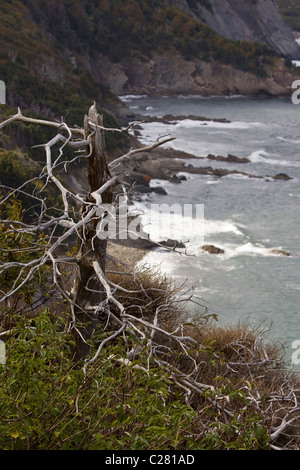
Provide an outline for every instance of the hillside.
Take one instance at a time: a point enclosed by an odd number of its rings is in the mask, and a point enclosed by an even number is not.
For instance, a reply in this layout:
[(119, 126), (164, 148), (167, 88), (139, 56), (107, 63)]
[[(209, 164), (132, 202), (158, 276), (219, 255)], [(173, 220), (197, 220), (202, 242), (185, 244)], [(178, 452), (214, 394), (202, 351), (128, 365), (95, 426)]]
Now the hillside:
[[(202, 6), (208, 2), (167, 1), (157, 0), (150, 2), (129, 0), (125, 3), (119, 0), (112, 2), (101, 0), (96, 2), (29, 0), (9, 2), (5, 0), (1, 2), (0, 55), (0, 77), (7, 83), (7, 101), (9, 106), (27, 108), (39, 114), (59, 117), (68, 113), (69, 119), (78, 124), (84, 110), (94, 99), (107, 110), (122, 114), (122, 106), (110, 90), (116, 93), (138, 92), (143, 89), (159, 93), (169, 88), (172, 93), (191, 92), (224, 94), (238, 91), (255, 95), (261, 91), (275, 96), (287, 93), (290, 79), (277, 51), (269, 48), (273, 30), (280, 35), (279, 44), (289, 43), (291, 32), (274, 14), (268, 21), (268, 30), (262, 22), (260, 35), (250, 35), (256, 28), (256, 23), (247, 27), (248, 37), (242, 38), (233, 33), (230, 39), (219, 27), (214, 30), (208, 20), (220, 21), (222, 10), (217, 2), (210, 8)], [(230, 28), (241, 26), (245, 15), (255, 7), (257, 24), (259, 20), (259, 7), (265, 2), (272, 4), (271, 0), (261, 0), (257, 3), (241, 2), (238, 10), (226, 0), (227, 10), (231, 12)], [(269, 41), (253, 43), (251, 39), (258, 40), (265, 36)], [(225, 82), (222, 88), (218, 83), (218, 78)], [(194, 13), (196, 6), (200, 12), (197, 18)], [(183, 65), (187, 74), (180, 76)], [(203, 21), (204, 12), (209, 16)], [(194, 8), (186, 9), (187, 3)], [(172, 2), (175, 6), (165, 5)]]
[[(202, 0), (165, 0), (166, 4), (173, 5), (182, 8), (196, 19), (208, 25), (223, 37), (236, 40), (248, 40), (252, 42), (261, 42), (277, 52), (281, 55), (293, 58), (300, 58), (300, 48), (295, 44), (294, 37), (290, 28), (283, 20), (279, 12), (276, 4), (271, 0), (256, 0), (252, 1), (244, 0)], [(296, 2), (282, 0), (278, 2), (282, 7), (285, 5), (284, 11), (287, 18), (288, 12), (293, 16)], [(287, 3), (291, 4), (288, 9)]]
[[(296, 78), (295, 71), (286, 67), (284, 58), (267, 43), (224, 37), (220, 28), (213, 29), (208, 19), (220, 20), (222, 11), (220, 2), (196, 1), (172, 1), (155, 0), (151, 2), (131, 0), (121, 1), (100, 0), (92, 2), (45, 0), (17, 0), (13, 2), (2, 0), (0, 7), (0, 79), (5, 81), (7, 89), (7, 105), (0, 107), (2, 119), (16, 112), (18, 106), (28, 114), (59, 120), (63, 117), (72, 124), (81, 125), (83, 117), (93, 100), (104, 115), (104, 124), (110, 128), (125, 124), (133, 117), (117, 96), (126, 93), (187, 94), (236, 94), (272, 96), (289, 95), (291, 83)], [(19, 174), (18, 181), (22, 180), (24, 164), (28, 168), (28, 162), (23, 160), (22, 153), (35, 144), (46, 140), (49, 132), (38, 133), (30, 126), (20, 126), (17, 131), (13, 126), (1, 143), (1, 181), (7, 180), (7, 151), (14, 148), (15, 154), (9, 158), (15, 161), (15, 171)], [(226, 0), (227, 10), (231, 15), (232, 25), (242, 24), (246, 13), (256, 11), (255, 17), (258, 23), (261, 4), (272, 0), (263, 0), (253, 3), (239, 2), (238, 10)], [(126, 137), (119, 134), (107, 134), (107, 147), (111, 158), (119, 155), (133, 144)], [(271, 37), (273, 29), (290, 40), (290, 31), (275, 14), (269, 18), (269, 30), (261, 23), (261, 29), (267, 38)], [(30, 157), (38, 162), (43, 158), (41, 151), (30, 152)]]
[[(266, 98), (287, 96), (297, 75), (288, 50), (282, 51), (257, 37), (232, 38), (204, 19), (204, 9), (215, 21), (222, 16), (218, 1), (210, 0), (167, 2), (163, 0), (0, 0), (0, 77), (7, 85), (7, 104), (0, 106), (0, 415), (0, 450), (105, 450), (103, 464), (143, 464), (139, 457), (119, 457), (116, 451), (150, 451), (150, 464), (199, 463), (188, 459), (198, 450), (295, 450), (300, 448), (300, 382), (283, 363), (283, 348), (263, 342), (269, 328), (262, 323), (253, 329), (241, 323), (223, 327), (214, 324), (217, 316), (188, 285), (179, 287), (157, 268), (137, 265), (153, 245), (150, 240), (134, 239), (144, 230), (125, 198), (115, 199), (115, 194), (125, 195), (119, 183), (125, 172), (129, 174), (127, 182), (142, 186), (141, 192), (148, 193), (151, 179), (164, 177), (175, 184), (182, 181), (178, 171), (222, 177), (231, 175), (231, 170), (210, 167), (190, 168), (184, 166), (191, 155), (176, 150), (156, 148), (164, 142), (162, 135), (146, 152), (136, 138), (120, 128), (137, 117), (123, 103), (119, 96), (127, 93), (224, 95), (237, 94)], [(271, 0), (224, 0), (235, 26), (259, 6), (271, 4)], [(273, 28), (289, 40), (290, 30), (277, 18), (277, 25), (270, 19), (271, 29), (261, 26), (268, 40)], [(249, 164), (250, 159), (210, 154), (209, 160)], [(252, 133), (242, 129), (242, 140), (259, 142), (256, 126)], [(256, 210), (244, 188), (240, 191), (251, 210), (251, 218)], [(215, 200), (214, 186), (205, 186), (205, 198)], [(164, 246), (172, 251), (181, 246), (169, 239)], [(236, 181), (229, 180), (229, 199), (235, 200), (232, 188)], [(221, 268), (222, 292), (229, 292)], [(211, 118), (212, 123), (219, 121), (224, 131), (225, 118)], [(231, 201), (227, 206), (222, 184), (221, 197), (231, 213)], [(117, 232), (122, 240), (106, 240)], [(208, 273), (201, 267), (194, 277)], [(102, 130), (102, 115), (104, 126), (118, 128)], [(151, 188), (159, 193), (164, 193), (164, 188)], [(47, 119), (47, 123), (26, 116)], [(263, 106), (272, 100), (261, 100)], [(120, 158), (130, 148), (125, 159)]]
[(280, 13), (283, 19), (288, 26), (295, 32), (300, 32), (300, 1), (298, 0), (276, 0), (275, 4), (276, 3), (278, 7)]

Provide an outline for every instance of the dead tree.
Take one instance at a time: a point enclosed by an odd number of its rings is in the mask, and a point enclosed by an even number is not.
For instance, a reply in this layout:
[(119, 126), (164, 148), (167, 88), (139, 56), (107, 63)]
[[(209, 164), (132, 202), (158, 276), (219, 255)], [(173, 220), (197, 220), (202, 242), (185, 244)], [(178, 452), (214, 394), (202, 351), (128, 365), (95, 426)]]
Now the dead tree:
[[(15, 230), (25, 233), (36, 233), (44, 230), (51, 234), (47, 248), (40, 257), (25, 265), (20, 265), (20, 272), (26, 272), (24, 280), (20, 283), (20, 278), (16, 279), (11, 289), (3, 294), (0, 302), (5, 302), (14, 296), (44, 264), (51, 264), (53, 268), (53, 281), (63, 298), (68, 301), (72, 314), (71, 328), (76, 340), (76, 360), (84, 359), (90, 352), (90, 342), (101, 313), (107, 310), (107, 303), (111, 301), (105, 277), (105, 267), (107, 240), (105, 236), (99, 237), (97, 231), (98, 225), (107, 213), (98, 210), (103, 206), (111, 204), (113, 197), (113, 187), (119, 183), (119, 177), (112, 174), (108, 164), (105, 142), (105, 132), (125, 132), (129, 129), (108, 129), (103, 127), (103, 118), (97, 111), (95, 102), (84, 119), (83, 128), (71, 128), (64, 122), (60, 123), (26, 117), (18, 109), (18, 113), (0, 124), (0, 130), (13, 122), (18, 121), (51, 127), (57, 129), (57, 135), (47, 143), (36, 146), (45, 148), (46, 158), (46, 165), (39, 178), (46, 178), (47, 182), (54, 183), (59, 191), (63, 205), (62, 215), (55, 217), (48, 215), (47, 201), (40, 199), (41, 211), (37, 224), (23, 224)], [(87, 177), (89, 189), (88, 194), (84, 196), (75, 193), (65, 186), (55, 174), (55, 170), (62, 164), (67, 164), (63, 159), (65, 146), (71, 147), (86, 158)], [(77, 237), (78, 252), (74, 258), (61, 256), (61, 249), (65, 243), (73, 239)], [(150, 147), (133, 149), (112, 163), (111, 168), (116, 168), (124, 159), (132, 157), (135, 153), (152, 149), (171, 139), (157, 142)], [(72, 290), (68, 290), (60, 267), (69, 265), (75, 266)], [(16, 265), (6, 262), (1, 268), (1, 272), (7, 272)], [(59, 144), (59, 157), (54, 159), (53, 152)], [(11, 188), (12, 193), (25, 191), (23, 186), (19, 188)], [(78, 214), (74, 214), (74, 205), (79, 208)], [(57, 236), (57, 226), (61, 231)], [(10, 221), (2, 221), (9, 225)]]
[[(93, 263), (96, 261), (103, 273), (105, 272), (106, 250), (107, 242), (106, 238), (100, 239), (97, 235), (97, 229), (98, 219), (96, 215), (85, 225), (81, 227), (80, 234), (78, 242), (80, 247), (79, 254), (78, 271), (76, 277), (73, 291), (74, 313), (77, 325), (75, 336), (77, 345), (76, 352), (76, 359), (85, 358), (90, 351), (90, 346), (87, 341), (92, 338), (97, 322), (98, 314), (90, 309), (91, 306), (100, 305), (103, 299), (102, 290), (102, 286), (98, 278), (95, 274)], [(87, 160), (87, 174), (90, 191), (87, 200), (92, 205), (98, 202), (95, 196), (98, 189), (103, 187), (106, 183), (113, 180), (108, 166), (106, 152), (102, 117), (97, 113), (96, 106), (94, 105), (90, 108), (88, 116), (84, 117), (84, 139), (90, 141), (90, 145), (91, 151)], [(101, 194), (101, 203), (107, 204), (111, 204), (113, 197), (112, 186), (107, 184), (107, 189)]]
[[(60, 195), (62, 209), (54, 215), (47, 206), (47, 202), (38, 192), (31, 194), (27, 193), (26, 182), (18, 188), (8, 188), (0, 203), (0, 208), (16, 193), (28, 194), (41, 207), (36, 221), (11, 220), (3, 215), (0, 222), (7, 232), (20, 237), (33, 236), (39, 233), (47, 233), (47, 242), (43, 245), (33, 243), (33, 257), (14, 261), (8, 257), (0, 266), (0, 275), (18, 272), (8, 288), (0, 287), (0, 307), (8, 304), (45, 266), (50, 266), (53, 284), (61, 299), (67, 301), (71, 315), (70, 329), (76, 338), (76, 361), (83, 360), (84, 371), (96, 361), (104, 347), (116, 338), (123, 335), (127, 350), (126, 357), (116, 357), (111, 354), (108, 358), (126, 366), (132, 366), (148, 373), (152, 365), (163, 367), (173, 385), (180, 388), (187, 404), (197, 407), (201, 401), (200, 410), (213, 408), (221, 421), (241, 420), (247, 411), (251, 415), (255, 412), (267, 424), (271, 446), (275, 449), (281, 448), (281, 437), (286, 436), (292, 441), (296, 437), (292, 426), (299, 426), (300, 417), (300, 389), (286, 373), (285, 379), (275, 387), (268, 397), (260, 397), (259, 388), (252, 384), (259, 383), (269, 367), (272, 372), (273, 362), (260, 339), (256, 339), (252, 348), (243, 337), (226, 345), (226, 349), (233, 352), (228, 360), (201, 343), (201, 336), (195, 340), (189, 329), (180, 323), (166, 329), (161, 319), (167, 313), (172, 313), (179, 303), (188, 301), (190, 294), (185, 298), (181, 294), (156, 307), (152, 319), (143, 314), (134, 316), (117, 297), (116, 292), (137, 295), (146, 293), (143, 285), (133, 291), (109, 281), (105, 267), (107, 238), (99, 235), (98, 230), (108, 213), (100, 209), (112, 203), (113, 187), (119, 183), (119, 175), (115, 172), (119, 164), (139, 152), (148, 151), (171, 140), (158, 141), (149, 147), (133, 149), (126, 154), (108, 164), (105, 147), (104, 132), (124, 132), (129, 129), (105, 129), (101, 118), (93, 104), (84, 120), (83, 128), (71, 127), (64, 122), (55, 122), (25, 117), (20, 112), (0, 124), (0, 130), (15, 121), (51, 127), (56, 130), (56, 134), (48, 143), (40, 145), (45, 151), (46, 163), (40, 175), (31, 180), (54, 185)], [(57, 170), (69, 163), (63, 158), (66, 145), (79, 154), (73, 158), (86, 157), (89, 189), (86, 194), (77, 193), (66, 186), (57, 175)], [(236, 400), (228, 395), (225, 387), (218, 390), (211, 373), (203, 377), (203, 371), (211, 360), (222, 367), (221, 373), (239, 377), (239, 382), (245, 376), (242, 389), (244, 398), (240, 410), (236, 406)], [(91, 341), (96, 327), (104, 317), (105, 335), (95, 352), (91, 354)], [(77, 243), (77, 253), (68, 253), (65, 249), (66, 244), (73, 243)], [(72, 272), (71, 285), (64, 273), (65, 267), (69, 272), (71, 266)], [(132, 359), (143, 356), (143, 361), (133, 363)], [(8, 331), (0, 331), (0, 337), (4, 338)], [(135, 337), (135, 348), (132, 352), (132, 341)], [(208, 352), (207, 360), (201, 359)], [(54, 159), (54, 151), (59, 153)]]

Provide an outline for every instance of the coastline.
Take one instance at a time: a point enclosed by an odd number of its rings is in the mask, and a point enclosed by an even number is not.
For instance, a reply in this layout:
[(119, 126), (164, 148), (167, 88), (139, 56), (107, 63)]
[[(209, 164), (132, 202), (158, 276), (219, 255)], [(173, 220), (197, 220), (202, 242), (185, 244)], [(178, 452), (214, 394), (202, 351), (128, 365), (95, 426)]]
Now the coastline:
[[(253, 174), (247, 171), (247, 165), (252, 163), (250, 159), (231, 154), (225, 155), (218, 155), (210, 154), (206, 156), (200, 156), (177, 149), (159, 147), (151, 151), (143, 151), (135, 155), (134, 159), (128, 159), (122, 166), (120, 172), (123, 176), (122, 180), (131, 187), (130, 198), (132, 202), (140, 202), (144, 195), (155, 193), (163, 196), (167, 194), (168, 189), (163, 182), (169, 182), (175, 185), (186, 184), (188, 175), (205, 175), (217, 180), (230, 175), (269, 181), (287, 181), (294, 178), (284, 173), (268, 174)], [(123, 260), (128, 266), (133, 267), (150, 251), (154, 249), (157, 245), (149, 240), (138, 239), (134, 240), (110, 240), (108, 253), (115, 258)], [(204, 126), (206, 122), (226, 124), (232, 124), (228, 119), (220, 118), (211, 118), (195, 115), (177, 115), (167, 114), (162, 117), (134, 114), (134, 120), (147, 123), (152, 122), (160, 122), (170, 124), (188, 119), (194, 121), (198, 121)], [(141, 124), (137, 124), (134, 128), (133, 142), (136, 149), (144, 146), (139, 140)], [(193, 166), (192, 160), (207, 162), (208, 166)], [(287, 254), (283, 250), (277, 254)], [(156, 179), (156, 184), (151, 183)], [(234, 165), (238, 164), (238, 170)]]

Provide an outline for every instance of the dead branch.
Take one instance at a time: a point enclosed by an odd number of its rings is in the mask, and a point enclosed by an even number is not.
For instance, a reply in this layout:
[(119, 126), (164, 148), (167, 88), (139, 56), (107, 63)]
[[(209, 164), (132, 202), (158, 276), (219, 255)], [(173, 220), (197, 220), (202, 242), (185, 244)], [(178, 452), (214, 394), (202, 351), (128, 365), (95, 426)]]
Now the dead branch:
[[(110, 270), (106, 268), (106, 252), (107, 238), (99, 236), (99, 227), (104, 226), (109, 212), (107, 206), (113, 203), (113, 189), (119, 182), (119, 177), (115, 172), (126, 160), (141, 152), (150, 151), (172, 140), (168, 138), (143, 148), (133, 149), (108, 165), (105, 144), (105, 132), (127, 132), (132, 124), (125, 129), (106, 129), (94, 103), (85, 117), (82, 129), (69, 126), (65, 123), (29, 118), (18, 113), (0, 124), (1, 130), (15, 121), (47, 126), (56, 130), (57, 134), (48, 142), (39, 146), (45, 149), (46, 164), (42, 174), (32, 180), (43, 180), (43, 186), (54, 185), (60, 197), (62, 208), (57, 216), (52, 214), (45, 200), (25, 191), (25, 184), (12, 190), (12, 194), (23, 192), (40, 204), (40, 213), (35, 223), (24, 220), (14, 220), (4, 215), (0, 222), (7, 230), (7, 234), (19, 236), (34, 236), (42, 231), (48, 236), (44, 246), (33, 239), (30, 246), (24, 249), (24, 254), (34, 252), (34, 259), (17, 260), (9, 259), (0, 265), (0, 275), (4, 280), (8, 273), (18, 271), (10, 285), (3, 284), (0, 293), (0, 305), (5, 305), (36, 277), (47, 266), (51, 266), (51, 282), (63, 300), (67, 301), (71, 315), (69, 329), (76, 339), (75, 361), (82, 360), (85, 371), (96, 362), (101, 352), (118, 338), (123, 338), (127, 347), (127, 357), (108, 357), (127, 367), (132, 367), (131, 358), (143, 357), (144, 363), (133, 365), (145, 373), (149, 372), (152, 363), (165, 369), (173, 385), (183, 390), (187, 405), (197, 407), (200, 402), (231, 419), (237, 415), (239, 420), (248, 409), (263, 417), (269, 424), (269, 433), (273, 448), (280, 449), (280, 438), (289, 433), (292, 426), (299, 426), (300, 406), (300, 392), (288, 378), (278, 391), (262, 398), (257, 389), (252, 387), (249, 381), (244, 381), (241, 391), (245, 394), (245, 401), (237, 414), (234, 401), (225, 390), (219, 390), (212, 380), (202, 378), (202, 370), (207, 365), (201, 354), (218, 364), (223, 375), (243, 377), (245, 370), (253, 383), (258, 382), (272, 362), (259, 336), (251, 348), (242, 338), (227, 345), (233, 356), (228, 360), (187, 333), (184, 324), (177, 324), (170, 329), (165, 326), (165, 319), (182, 302), (196, 301), (191, 293), (185, 298), (175, 292), (157, 306), (152, 296), (163, 291), (158, 288), (147, 289), (141, 282), (136, 282), (136, 288), (126, 288), (109, 279)], [(56, 174), (58, 167), (67, 164), (64, 158), (64, 150), (66, 146), (75, 150), (82, 150), (86, 159), (89, 187), (89, 192), (85, 197), (71, 190)], [(105, 336), (92, 355), (91, 345), (96, 328), (101, 328)], [(137, 272), (126, 272), (116, 269), (115, 273), (131, 276), (138, 276)], [(0, 202), (3, 207), (10, 200), (11, 194), (7, 194)], [(127, 295), (131, 300), (130, 308), (119, 295)], [(140, 296), (147, 300), (142, 306), (136, 299)], [(75, 244), (77, 249), (75, 254), (68, 254)], [(1, 337), (9, 333), (7, 329), (0, 333)], [(184, 367), (178, 359), (179, 355), (183, 357)], [(54, 161), (54, 149), (59, 153)], [(11, 256), (18, 251), (11, 250)]]

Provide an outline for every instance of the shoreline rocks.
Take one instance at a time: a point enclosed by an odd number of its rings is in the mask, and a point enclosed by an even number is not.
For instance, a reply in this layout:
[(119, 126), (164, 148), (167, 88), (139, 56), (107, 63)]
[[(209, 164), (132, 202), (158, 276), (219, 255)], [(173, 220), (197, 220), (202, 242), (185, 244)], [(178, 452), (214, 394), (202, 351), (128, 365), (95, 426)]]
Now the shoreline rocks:
[(220, 155), (216, 156), (212, 154), (210, 154), (205, 158), (212, 160), (223, 161), (231, 163), (250, 163), (251, 161), (251, 160), (245, 157), (242, 158), (234, 156), (235, 155), (229, 154), (225, 157)]
[(226, 156), (215, 156), (211, 154), (206, 157), (197, 157), (178, 150), (160, 148), (154, 151), (138, 154), (133, 162), (129, 162), (126, 166), (126, 175), (124, 178), (125, 182), (133, 186), (133, 191), (142, 194), (155, 192), (156, 194), (167, 195), (167, 190), (162, 186), (151, 186), (151, 179), (167, 181), (177, 184), (184, 183), (187, 179), (185, 174), (213, 176), (217, 178), (221, 178), (231, 175), (241, 175), (249, 178), (264, 179), (268, 181), (288, 181), (293, 178), (283, 172), (275, 175), (257, 175), (236, 169), (220, 168), (214, 168), (211, 166), (205, 166), (197, 167), (190, 164), (186, 165), (186, 160), (197, 159), (205, 159), (223, 162), (231, 165), (235, 163), (244, 165), (251, 162), (246, 158), (242, 158), (229, 154)]
[(213, 245), (204, 245), (200, 248), (202, 248), (202, 250), (207, 252), (211, 254), (224, 254), (225, 252), (224, 250), (220, 248)]
[(284, 180), (286, 181), (291, 179), (293, 179), (284, 173), (281, 173), (274, 175), (272, 178), (276, 180)]
[(191, 115), (183, 116), (185, 115), (178, 115), (178, 116), (170, 114), (168, 114), (161, 117), (145, 115), (147, 116), (140, 116), (139, 119), (145, 122), (161, 122), (167, 124), (175, 124), (177, 121), (188, 120), (200, 121), (205, 122), (205, 121), (210, 122), (226, 123), (230, 123), (230, 121), (225, 118), (208, 118), (203, 116)]
[(272, 249), (271, 252), (272, 254), (282, 256), (286, 256), (288, 257), (293, 256), (288, 252), (287, 252), (284, 250), (276, 249)]

